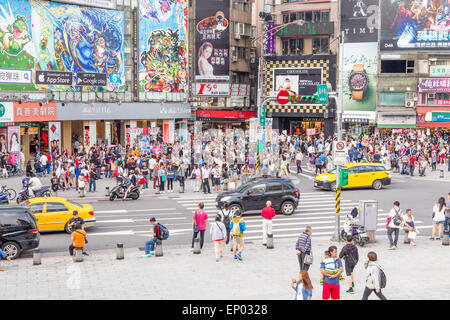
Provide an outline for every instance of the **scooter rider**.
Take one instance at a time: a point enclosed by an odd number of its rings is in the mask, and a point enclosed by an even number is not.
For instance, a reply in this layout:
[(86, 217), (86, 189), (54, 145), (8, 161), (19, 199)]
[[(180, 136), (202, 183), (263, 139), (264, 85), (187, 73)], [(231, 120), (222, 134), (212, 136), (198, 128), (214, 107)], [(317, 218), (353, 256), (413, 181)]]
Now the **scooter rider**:
[(30, 191), (32, 191), (32, 195), (35, 196), (36, 196), (36, 192), (42, 188), (42, 184), (39, 178), (36, 177), (35, 174), (31, 174), (31, 177), (28, 182), (28, 186)]
[(125, 201), (129, 192), (130, 192), (133, 187), (137, 186), (137, 179), (135, 173), (134, 175), (134, 170), (132, 170), (130, 171), (129, 180), (126, 181), (130, 184), (126, 186), (128, 187), (127, 188), (124, 194), (124, 196), (122, 200)]

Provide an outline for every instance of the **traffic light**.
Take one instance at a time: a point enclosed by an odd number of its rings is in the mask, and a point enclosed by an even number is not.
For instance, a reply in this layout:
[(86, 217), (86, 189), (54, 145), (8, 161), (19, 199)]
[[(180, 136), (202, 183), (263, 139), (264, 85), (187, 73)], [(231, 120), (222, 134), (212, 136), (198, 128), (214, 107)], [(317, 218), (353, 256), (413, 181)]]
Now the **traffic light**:
[(348, 170), (349, 169), (339, 168), (340, 172), (339, 186), (344, 186), (348, 184)]

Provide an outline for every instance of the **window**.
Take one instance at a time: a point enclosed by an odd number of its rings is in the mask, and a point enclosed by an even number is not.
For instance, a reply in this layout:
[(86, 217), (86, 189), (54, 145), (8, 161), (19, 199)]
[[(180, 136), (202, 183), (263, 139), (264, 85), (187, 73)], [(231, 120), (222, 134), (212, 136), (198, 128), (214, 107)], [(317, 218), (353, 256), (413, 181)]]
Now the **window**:
[(79, 208), (80, 208), (84, 207), (80, 204), (79, 203), (68, 200), (67, 201), (67, 202)]
[(283, 184), (284, 191), (285, 190), (293, 190), (296, 188), (291, 184)]
[(283, 21), (284, 25), (285, 23), (289, 23), (289, 15), (287, 14), (283, 14)]
[(360, 173), (368, 173), (376, 171), (374, 169), (374, 167), (370, 166), (369, 166), (361, 166), (360, 169)]
[(47, 203), (47, 213), (56, 212), (67, 211), (67, 207), (63, 204), (59, 203)]
[(289, 41), (283, 41), (283, 45), (282, 54), (284, 55), (288, 55), (289, 53)]
[(316, 38), (312, 39), (312, 45), (313, 53), (328, 53), (329, 49), (329, 42), (328, 38)]
[(393, 105), (404, 106), (405, 104), (405, 93), (403, 92), (380, 92), (380, 105)]
[(14, 227), (26, 225), (30, 225), (31, 224), (30, 219), (28, 216), (22, 213), (15, 212), (11, 213), (4, 212), (0, 213), (0, 227)]
[(320, 22), (321, 18), (320, 20), (320, 11), (313, 11), (312, 14), (312, 22)]
[(30, 210), (29, 208), (30, 213), (35, 214), (37, 214), (42, 213), (43, 209), (44, 203), (36, 203), (38, 204), (34, 204), (30, 205)]
[(267, 191), (282, 191), (283, 189), (282, 185), (278, 183), (279, 184), (269, 184), (267, 187)]
[(381, 73), (414, 73), (414, 60), (382, 60), (381, 63)]
[(265, 184), (260, 184), (262, 185), (258, 185), (253, 187), (249, 190), (249, 194), (264, 193), (266, 188)]
[(287, 55), (291, 54), (294, 55), (298, 55), (303, 54), (304, 46), (304, 39), (291, 39), (283, 41), (283, 55)]
[(359, 172), (359, 167), (352, 167), (348, 169), (348, 173), (351, 174), (358, 174)]
[(328, 11), (322, 11), (321, 14), (321, 22), (329, 22), (329, 20), (330, 12)]
[(311, 11), (307, 11), (304, 16), (305, 16), (304, 20), (307, 22), (311, 22), (312, 20), (312, 13)]

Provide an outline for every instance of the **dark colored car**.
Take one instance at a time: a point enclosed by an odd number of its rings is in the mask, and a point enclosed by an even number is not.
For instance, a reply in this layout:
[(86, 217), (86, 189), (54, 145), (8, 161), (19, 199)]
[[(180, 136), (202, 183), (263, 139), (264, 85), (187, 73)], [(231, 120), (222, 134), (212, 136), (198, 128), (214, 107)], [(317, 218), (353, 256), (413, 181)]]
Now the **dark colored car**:
[(225, 203), (228, 203), (230, 210), (234, 215), (235, 210), (240, 210), (244, 212), (257, 210), (260, 211), (265, 207), (268, 200), (272, 201), (272, 206), (276, 212), (280, 212), (285, 215), (289, 215), (293, 214), (298, 205), (300, 196), (300, 192), (289, 179), (275, 178), (256, 178), (258, 179), (253, 179), (237, 188), (236, 191), (220, 193), (216, 199), (216, 205), (218, 209), (222, 208)]
[(2, 206), (0, 209), (0, 236), (0, 246), (5, 253), (12, 259), (18, 258), (23, 251), (29, 250), (39, 247), (40, 235), (38, 231), (36, 220), (33, 214), (30, 213), (27, 207), (9, 206)]

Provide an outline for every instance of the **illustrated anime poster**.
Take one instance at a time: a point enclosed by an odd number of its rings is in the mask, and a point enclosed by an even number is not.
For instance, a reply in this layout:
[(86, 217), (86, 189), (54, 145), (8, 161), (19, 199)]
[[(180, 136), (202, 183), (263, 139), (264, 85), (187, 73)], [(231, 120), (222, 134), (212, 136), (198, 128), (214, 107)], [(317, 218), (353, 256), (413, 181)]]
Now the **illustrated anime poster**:
[(427, 50), (433, 49), (440, 50), (449, 50), (450, 46), (449, 42), (450, 18), (450, 4), (445, 0), (385, 0), (381, 2), (381, 27), (380, 50), (418, 50), (422, 49)]
[(34, 45), (32, 39), (31, 6), (29, 0), (9, 0), (7, 1), (0, 1), (0, 90), (33, 91), (37, 90), (32, 81), (32, 74), (36, 60), (35, 59)]
[(124, 13), (120, 11), (79, 6), (40, 0), (11, 0), (0, 2), (0, 90), (21, 90), (34, 91), (38, 90), (67, 91), (124, 91), (125, 87), (124, 34)]
[(188, 88), (188, 49), (187, 45), (188, 11), (188, 4), (187, 0), (139, 0), (139, 92), (186, 92)]
[(230, 26), (229, 16), (230, 10), (230, 0), (197, 0), (196, 11), (196, 19), (197, 21), (195, 33), (196, 37), (196, 60), (197, 64), (195, 76), (196, 80), (229, 80), (229, 64), (230, 54), (229, 50), (230, 44), (229, 38)]
[(378, 38), (378, 17), (379, 11), (378, 0), (340, 0), (341, 8), (341, 30), (345, 32), (345, 43), (354, 42), (377, 42)]

